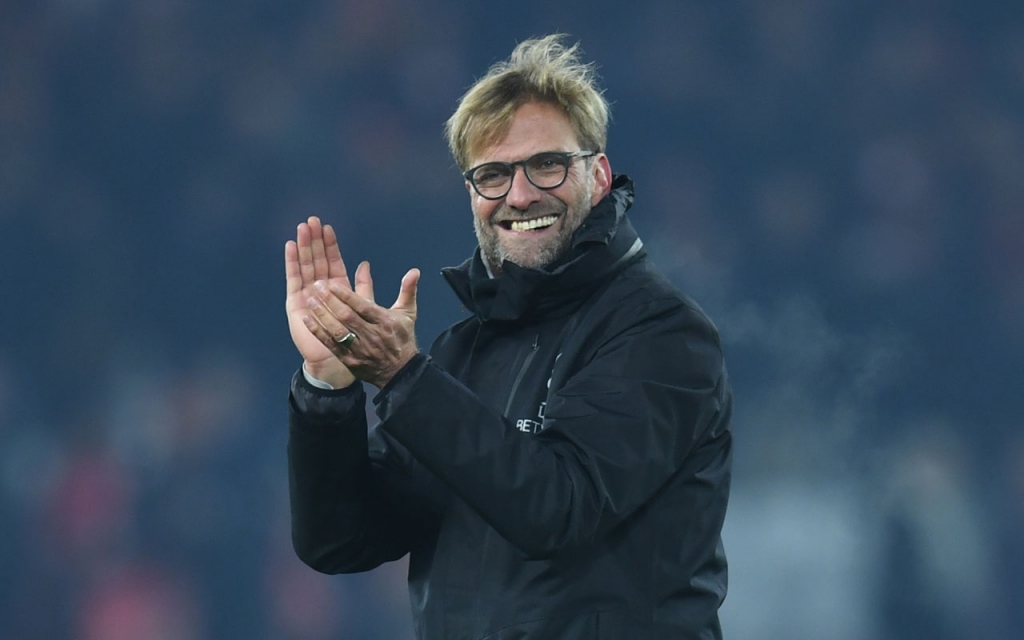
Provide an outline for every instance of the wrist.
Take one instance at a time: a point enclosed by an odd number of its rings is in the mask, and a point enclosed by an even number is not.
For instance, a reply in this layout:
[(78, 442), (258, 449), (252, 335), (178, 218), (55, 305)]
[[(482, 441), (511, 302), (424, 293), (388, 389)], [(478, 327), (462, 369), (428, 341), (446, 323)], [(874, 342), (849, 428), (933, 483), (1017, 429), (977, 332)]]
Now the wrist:
[(391, 370), (384, 372), (374, 380), (370, 382), (379, 388), (377, 389), (383, 389), (390, 384), (393, 379), (408, 366), (411, 361), (418, 356), (420, 352), (415, 350), (400, 359)]
[(312, 363), (304, 360), (303, 369), (307, 375), (336, 389), (346, 388), (354, 383), (356, 379), (348, 369), (339, 363)]

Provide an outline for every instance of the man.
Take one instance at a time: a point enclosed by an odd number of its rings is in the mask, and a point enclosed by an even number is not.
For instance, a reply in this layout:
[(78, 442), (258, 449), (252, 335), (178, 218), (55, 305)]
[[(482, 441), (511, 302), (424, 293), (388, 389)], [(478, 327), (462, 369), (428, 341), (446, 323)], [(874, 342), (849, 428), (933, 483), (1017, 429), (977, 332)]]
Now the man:
[[(469, 90), (447, 125), (448, 140), (466, 179), (479, 246), (472, 259), (443, 273), (472, 316), (441, 333), (427, 355), (420, 353), (414, 335), (418, 270), (405, 274), (396, 303), (388, 309), (375, 304), (369, 264), (360, 264), (351, 289), (333, 230), (313, 218), (299, 226), (297, 241), (286, 244), (287, 306), (291, 335), (305, 362), (291, 386), (289, 456), (294, 548), (302, 561), (326, 573), (361, 572), (409, 554), (409, 586), (417, 636), (422, 639), (491, 639), (720, 638), (718, 610), (726, 592), (726, 565), (720, 535), (728, 498), (731, 458), (731, 397), (716, 330), (702, 312), (649, 265), (641, 242), (625, 214), (634, 197), (630, 179), (612, 175), (606, 149), (607, 105), (575, 51), (551, 36), (524, 42)], [(373, 400), (381, 423), (367, 433), (362, 379), (381, 389)]]

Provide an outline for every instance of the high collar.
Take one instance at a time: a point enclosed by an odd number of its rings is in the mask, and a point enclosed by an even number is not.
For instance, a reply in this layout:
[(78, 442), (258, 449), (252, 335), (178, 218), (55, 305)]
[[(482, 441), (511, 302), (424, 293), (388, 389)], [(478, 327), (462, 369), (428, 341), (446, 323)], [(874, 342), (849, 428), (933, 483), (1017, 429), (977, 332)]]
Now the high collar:
[(502, 264), (502, 274), (494, 279), (488, 275), (479, 248), (461, 266), (443, 269), (442, 273), (465, 306), (483, 320), (510, 321), (562, 316), (575, 310), (592, 291), (614, 273), (645, 254), (642, 243), (625, 215), (634, 199), (634, 184), (626, 175), (616, 175), (613, 180), (611, 192), (593, 208), (573, 235), (570, 249), (553, 263), (539, 269), (524, 268), (507, 261)]

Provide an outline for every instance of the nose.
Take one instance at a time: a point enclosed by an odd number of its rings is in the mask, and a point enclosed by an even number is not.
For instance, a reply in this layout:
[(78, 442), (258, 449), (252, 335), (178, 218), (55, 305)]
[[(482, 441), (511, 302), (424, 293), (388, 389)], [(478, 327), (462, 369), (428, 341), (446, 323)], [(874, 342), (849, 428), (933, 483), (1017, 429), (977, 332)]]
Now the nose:
[(514, 170), (511, 180), (511, 185), (508, 193), (505, 198), (505, 202), (509, 206), (519, 210), (527, 210), (531, 204), (538, 202), (541, 198), (541, 190), (536, 187), (530, 182), (525, 174), (525, 169), (521, 166), (517, 166)]

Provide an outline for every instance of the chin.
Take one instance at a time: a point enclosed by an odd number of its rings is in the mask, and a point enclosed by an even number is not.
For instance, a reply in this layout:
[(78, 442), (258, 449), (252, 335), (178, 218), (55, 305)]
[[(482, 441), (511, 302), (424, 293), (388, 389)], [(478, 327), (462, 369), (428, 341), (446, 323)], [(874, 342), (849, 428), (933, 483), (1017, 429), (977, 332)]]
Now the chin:
[(521, 255), (515, 255), (503, 254), (502, 259), (517, 265), (523, 268), (534, 269), (541, 269), (552, 263), (556, 257), (558, 252), (545, 252), (538, 254), (532, 254), (527, 256)]

